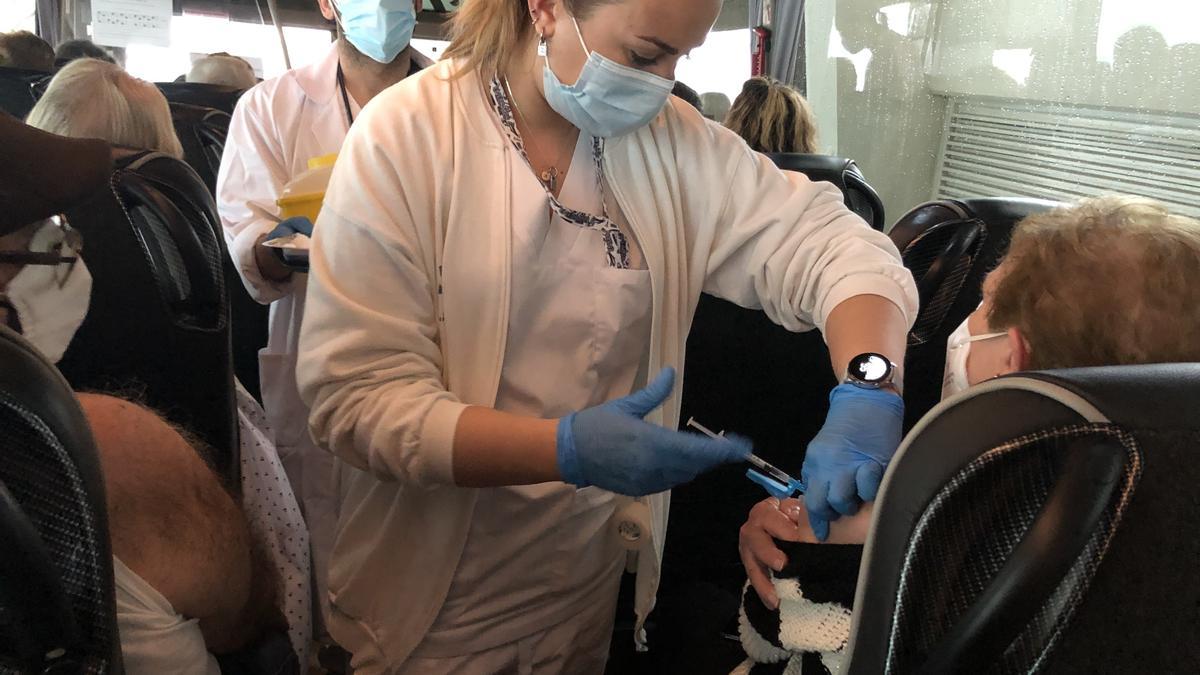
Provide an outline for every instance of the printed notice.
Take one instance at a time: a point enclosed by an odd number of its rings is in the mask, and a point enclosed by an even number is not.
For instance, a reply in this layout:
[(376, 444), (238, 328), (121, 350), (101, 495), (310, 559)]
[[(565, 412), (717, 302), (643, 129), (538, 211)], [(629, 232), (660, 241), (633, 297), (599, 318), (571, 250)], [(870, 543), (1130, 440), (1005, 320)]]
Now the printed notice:
[(172, 0), (92, 0), (92, 38), (95, 43), (107, 46), (125, 47), (133, 44), (166, 47), (170, 45), (170, 21), (172, 14)]

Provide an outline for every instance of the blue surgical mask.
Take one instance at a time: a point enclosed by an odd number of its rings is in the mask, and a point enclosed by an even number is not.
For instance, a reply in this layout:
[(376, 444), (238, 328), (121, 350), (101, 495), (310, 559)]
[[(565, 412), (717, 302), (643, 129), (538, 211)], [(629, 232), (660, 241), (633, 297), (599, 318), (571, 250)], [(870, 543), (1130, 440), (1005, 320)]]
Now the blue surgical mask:
[(416, 23), (416, 17), (412, 0), (337, 0), (338, 19), (347, 40), (361, 53), (375, 61), (384, 64), (391, 63), (410, 43)]
[(548, 57), (544, 69), (544, 96), (550, 107), (582, 131), (596, 137), (606, 138), (624, 135), (646, 125), (660, 113), (669, 98), (674, 85), (674, 81), (619, 64), (587, 48), (577, 22), (572, 18), (579, 41), (588, 58), (575, 84), (565, 86), (550, 68)]

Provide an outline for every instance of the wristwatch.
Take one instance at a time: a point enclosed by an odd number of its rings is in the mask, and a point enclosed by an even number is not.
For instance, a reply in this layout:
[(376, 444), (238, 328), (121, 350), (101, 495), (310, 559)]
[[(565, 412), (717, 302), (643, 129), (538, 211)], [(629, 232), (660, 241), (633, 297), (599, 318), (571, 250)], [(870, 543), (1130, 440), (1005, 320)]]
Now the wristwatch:
[(878, 353), (867, 352), (852, 358), (849, 364), (844, 382), (866, 389), (897, 389), (894, 382), (897, 369), (896, 365), (883, 355)]

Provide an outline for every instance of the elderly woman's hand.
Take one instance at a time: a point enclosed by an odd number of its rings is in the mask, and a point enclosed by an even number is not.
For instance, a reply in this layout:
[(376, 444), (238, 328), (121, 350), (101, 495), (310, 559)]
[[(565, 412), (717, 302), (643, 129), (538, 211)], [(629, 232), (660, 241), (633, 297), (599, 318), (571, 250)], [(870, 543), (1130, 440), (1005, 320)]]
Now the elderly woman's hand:
[(779, 606), (769, 570), (780, 571), (787, 562), (786, 556), (775, 544), (775, 540), (809, 543), (863, 544), (868, 536), (875, 503), (869, 502), (854, 516), (840, 518), (832, 524), (827, 542), (820, 542), (815, 535), (806, 516), (803, 497), (780, 501), (772, 497), (759, 503), (751, 510), (747, 521), (739, 531), (739, 551), (750, 582), (764, 603), (773, 610)]
[(781, 571), (787, 561), (786, 556), (775, 544), (774, 540), (816, 543), (816, 539), (808, 525), (803, 502), (796, 499), (779, 500), (771, 497), (754, 506), (739, 533), (739, 552), (751, 584), (763, 602), (772, 609), (778, 608), (778, 601), (768, 570)]

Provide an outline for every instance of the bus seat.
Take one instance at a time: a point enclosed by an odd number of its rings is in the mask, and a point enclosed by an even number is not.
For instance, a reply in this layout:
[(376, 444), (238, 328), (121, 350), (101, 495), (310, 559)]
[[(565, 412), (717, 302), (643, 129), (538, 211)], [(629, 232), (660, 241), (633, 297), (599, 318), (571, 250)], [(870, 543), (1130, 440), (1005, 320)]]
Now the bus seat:
[(196, 433), (216, 451), (215, 467), (235, 490), (239, 485), (238, 437), (224, 263), (228, 257), (212, 197), (195, 172), (182, 162), (157, 152), (141, 152), (117, 160), (109, 189), (68, 213), (70, 221), (84, 236), (84, 255), (93, 278), (91, 305), (87, 317), (58, 366), (75, 389), (116, 391), (136, 397), (174, 422)]
[(40, 96), (38, 85), (51, 78), (51, 74), (43, 71), (4, 67), (0, 67), (0, 109), (22, 120), (26, 117)]
[(906, 429), (910, 428), (941, 399), (946, 339), (981, 302), (983, 278), (1003, 259), (1014, 225), (1026, 216), (1052, 208), (1058, 204), (1049, 201), (1011, 198), (998, 199), (941, 200), (919, 205), (900, 218), (889, 233), (917, 284), (920, 298), (920, 308), (915, 324), (909, 334), (905, 368)]
[(187, 104), (172, 102), (170, 106), (172, 119), (176, 133), (182, 144), (186, 162), (196, 171), (211, 194), (215, 194), (216, 181), (230, 122), (230, 115), (218, 110)]
[(99, 461), (89, 427), (69, 385), (48, 361), (16, 333), (0, 326), (0, 506), (0, 643), (0, 671), (13, 672), (5, 666), (16, 666), (20, 672), (121, 673), (121, 659), (115, 613), (112, 563), (103, 484)]
[(179, 103), (215, 109), (231, 116), (238, 100), (245, 91), (234, 88), (204, 83), (173, 82), (155, 84), (162, 91), (169, 103)]
[[(225, 270), (225, 285), (229, 296), (234, 370), (238, 379), (255, 398), (261, 401), (258, 352), (267, 345), (269, 326), (269, 307), (256, 302), (245, 288), (233, 260), (227, 256), (223, 263)], [(186, 161), (198, 174), (210, 193), (215, 195), (216, 182), (230, 121), (230, 115), (218, 110), (189, 104), (172, 102), (170, 106), (174, 125), (184, 151)]]
[[(795, 334), (773, 323), (762, 311), (746, 309), (709, 295), (701, 295), (687, 343), (680, 417), (682, 428), (690, 417), (714, 430), (735, 432), (753, 440), (757, 454), (794, 475), (799, 475), (808, 441), (820, 430), (828, 410), (828, 395), (837, 382), (831, 368), (829, 352), (818, 330)], [(721, 637), (726, 633), (736, 634), (736, 620), (745, 573), (738, 553), (738, 532), (753, 505), (767, 497), (762, 488), (745, 478), (745, 466), (730, 465), (713, 470), (673, 490), (657, 613), (658, 633), (650, 636), (655, 652), (674, 655), (668, 672), (728, 672), (744, 658), (739, 643)], [(696, 607), (706, 607), (703, 617), (696, 615)]]
[(781, 169), (803, 173), (814, 181), (826, 181), (832, 183), (842, 191), (847, 207), (864, 219), (873, 228), (882, 232), (886, 224), (883, 202), (876, 191), (870, 186), (854, 160), (840, 157), (812, 154), (790, 153), (767, 153), (768, 157)]
[(1200, 509), (1193, 490), (1200, 479), (1200, 419), (1194, 412), (1200, 393), (1200, 364), (1160, 364), (1021, 373), (983, 383), (939, 405), (908, 436), (885, 475), (859, 577), (845, 674), (925, 672), (1200, 672), (1200, 583), (1193, 570), (1200, 557)]

